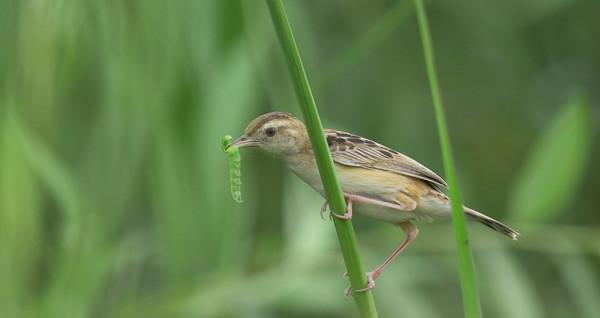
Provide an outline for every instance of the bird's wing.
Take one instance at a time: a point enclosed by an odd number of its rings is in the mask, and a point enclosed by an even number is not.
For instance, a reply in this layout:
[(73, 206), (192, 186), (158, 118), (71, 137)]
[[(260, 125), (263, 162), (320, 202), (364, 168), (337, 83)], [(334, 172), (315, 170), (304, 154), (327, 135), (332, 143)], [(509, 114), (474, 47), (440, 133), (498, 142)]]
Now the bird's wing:
[(365, 138), (345, 132), (329, 129), (325, 129), (327, 140), (334, 162), (342, 165), (387, 171), (419, 179), (424, 181), (436, 190), (440, 191), (444, 188), (448, 187), (446, 182), (439, 176), (413, 159), (387, 147)]

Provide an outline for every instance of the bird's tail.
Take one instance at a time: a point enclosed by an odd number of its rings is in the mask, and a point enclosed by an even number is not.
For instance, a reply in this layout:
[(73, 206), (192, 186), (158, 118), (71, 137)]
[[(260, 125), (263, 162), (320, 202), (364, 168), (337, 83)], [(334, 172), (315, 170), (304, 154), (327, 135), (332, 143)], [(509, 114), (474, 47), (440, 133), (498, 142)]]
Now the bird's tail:
[(464, 210), (466, 214), (469, 218), (482, 224), (488, 227), (509, 237), (514, 240), (517, 240), (520, 234), (506, 225), (494, 219), (472, 209), (465, 207)]

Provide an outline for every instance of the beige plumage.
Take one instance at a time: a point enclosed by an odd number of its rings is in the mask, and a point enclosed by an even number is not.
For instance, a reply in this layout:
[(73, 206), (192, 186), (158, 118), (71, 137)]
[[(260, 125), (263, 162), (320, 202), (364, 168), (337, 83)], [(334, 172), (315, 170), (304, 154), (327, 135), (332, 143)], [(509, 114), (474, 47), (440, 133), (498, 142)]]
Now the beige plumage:
[[(451, 217), (451, 209), (449, 199), (442, 191), (448, 186), (445, 181), (432, 171), (414, 160), (394, 150), (368, 139), (349, 133), (326, 128), (325, 133), (335, 166), (336, 172), (348, 204), (348, 212), (342, 218), (351, 218), (353, 211), (392, 223), (400, 225), (407, 235), (403, 242), (384, 263), (368, 274), (369, 284), (365, 289), (375, 287), (374, 280), (383, 270), (416, 236), (418, 231), (413, 221), (427, 221)], [(301, 121), (287, 113), (274, 112), (259, 116), (250, 123), (242, 136), (232, 143), (238, 147), (257, 146), (282, 158), (295, 174), (325, 198), (325, 194), (305, 127)], [(468, 218), (483, 224), (511, 238), (516, 240), (519, 234), (507, 226), (481, 213), (465, 207), (464, 211)]]

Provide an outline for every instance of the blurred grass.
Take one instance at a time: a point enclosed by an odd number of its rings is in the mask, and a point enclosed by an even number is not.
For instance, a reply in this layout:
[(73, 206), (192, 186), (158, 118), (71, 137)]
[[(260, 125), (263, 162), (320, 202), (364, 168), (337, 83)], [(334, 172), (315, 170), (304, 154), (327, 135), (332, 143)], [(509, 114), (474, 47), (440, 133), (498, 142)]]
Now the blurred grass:
[(533, 148), (525, 166), (523, 174), (517, 179), (510, 210), (524, 219), (535, 221), (546, 221), (554, 217), (568, 207), (569, 203), (577, 196), (587, 166), (591, 145), (590, 109), (586, 102), (580, 98), (572, 98), (563, 108), (553, 121), (549, 125), (542, 138)]
[[(229, 196), (226, 159), (218, 148), (221, 135), (240, 133), (250, 119), (267, 110), (295, 111), (293, 95), (263, 3), (227, 0), (197, 2), (66, 0), (52, 2), (0, 0), (0, 283), (0, 317), (346, 317), (354, 314), (340, 293), (345, 284), (333, 230), (317, 216), (321, 199), (269, 156), (244, 152), (244, 205), (236, 206)], [(476, 259), (480, 261), (484, 316), (590, 317), (598, 308), (600, 217), (596, 212), (600, 173), (592, 164), (600, 154), (598, 139), (600, 60), (598, 1), (563, 1), (551, 2), (468, 2), (457, 4), (429, 3), (430, 16), (446, 103), (461, 111), (447, 113), (465, 202), (496, 218), (506, 219), (524, 235), (516, 245), (476, 225), (470, 227)], [(390, 19), (400, 3), (377, 2), (367, 7), (348, 2), (290, 2), (288, 9), (309, 75), (325, 85), (315, 87), (325, 126), (353, 131), (394, 147), (441, 172), (432, 111), (425, 106), (428, 96), (415, 17)], [(423, 224), (419, 238), (378, 282), (376, 291), (381, 316), (460, 317), (449, 223)], [(366, 267), (375, 266), (403, 236), (393, 227), (359, 217), (355, 221)], [(551, 132), (573, 96), (580, 96), (585, 116), (575, 115), (562, 127), (555, 138)], [(560, 172), (527, 163), (548, 137), (553, 148), (552, 162)], [(556, 206), (535, 213), (514, 208), (525, 190), (536, 195), (536, 208), (555, 201)], [(521, 184), (543, 184), (569, 170), (568, 181), (553, 189), (552, 196)], [(385, 40), (364, 41), (366, 26), (374, 26)], [(358, 54), (344, 59), (355, 43)], [(514, 295), (525, 295), (512, 307)]]

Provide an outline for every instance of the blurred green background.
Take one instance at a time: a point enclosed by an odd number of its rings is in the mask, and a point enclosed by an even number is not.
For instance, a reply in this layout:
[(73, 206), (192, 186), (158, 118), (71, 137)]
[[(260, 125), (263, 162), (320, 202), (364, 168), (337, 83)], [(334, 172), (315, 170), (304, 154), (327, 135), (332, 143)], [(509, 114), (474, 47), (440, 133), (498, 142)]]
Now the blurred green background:
[[(228, 162), (219, 145), (224, 134), (239, 135), (251, 118), (268, 111), (300, 113), (264, 1), (0, 0), (0, 317), (355, 317), (354, 303), (343, 299), (343, 264), (332, 224), (319, 218), (321, 198), (274, 159), (257, 151), (242, 150), (244, 204), (235, 204), (229, 194)], [(463, 198), (468, 205), (510, 224), (523, 234), (517, 243), (474, 223), (470, 228), (485, 317), (596, 317), (600, 311), (600, 171), (595, 165), (599, 156), (600, 46), (600, 2), (594, 0), (428, 1), (429, 15)], [(412, 1), (285, 1), (325, 126), (362, 134), (403, 152), (443, 175), (437, 134)], [(461, 317), (462, 312), (452, 230), (449, 221), (422, 225), (420, 238), (378, 279), (375, 297), (381, 317)], [(404, 237), (399, 228), (357, 216), (354, 221), (366, 268), (378, 265)]]

